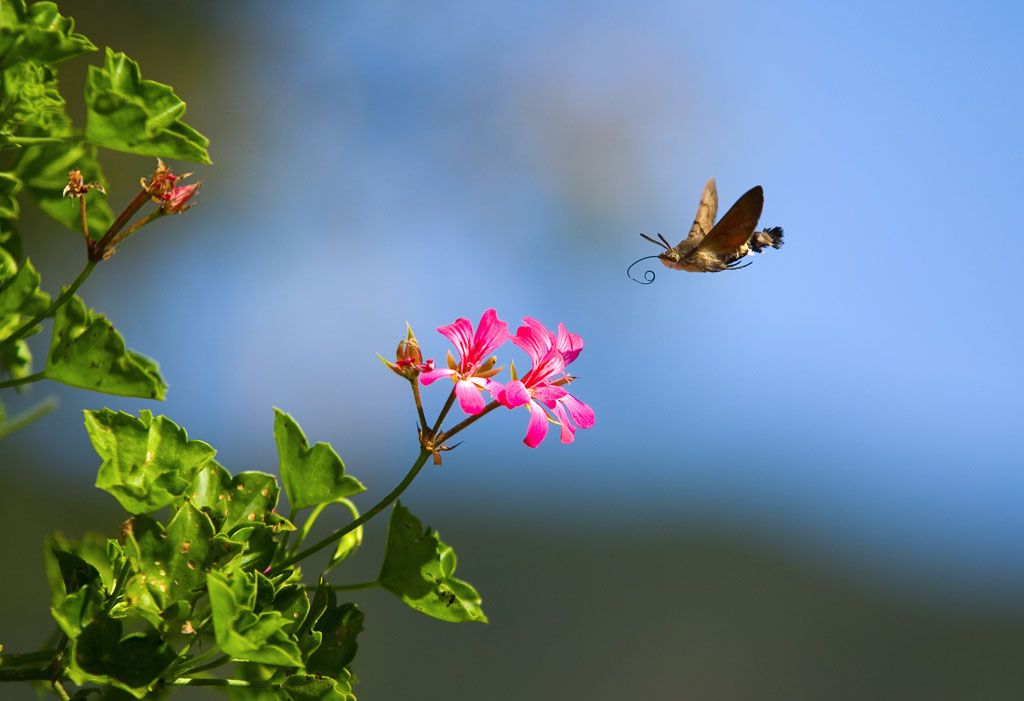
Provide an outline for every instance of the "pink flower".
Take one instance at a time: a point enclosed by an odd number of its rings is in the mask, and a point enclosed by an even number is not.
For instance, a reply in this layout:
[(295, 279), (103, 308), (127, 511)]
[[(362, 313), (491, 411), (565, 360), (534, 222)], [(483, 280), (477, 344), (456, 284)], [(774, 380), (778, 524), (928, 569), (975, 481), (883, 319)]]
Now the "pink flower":
[(160, 196), (162, 201), (161, 208), (166, 214), (175, 214), (183, 212), (192, 207), (196, 202), (189, 202), (197, 193), (203, 183), (199, 182), (193, 184), (173, 187), (170, 191)]
[(508, 323), (498, 320), (495, 309), (488, 309), (482, 316), (475, 335), (470, 320), (461, 317), (449, 325), (436, 328), (452, 342), (461, 358), (457, 364), (448, 352), (448, 369), (434, 369), (420, 374), (421, 383), (427, 386), (442, 376), (450, 376), (456, 384), (455, 393), (464, 412), (468, 414), (479, 414), (486, 406), (480, 390), (488, 390), (493, 396), (502, 389), (502, 385), (491, 379), (501, 368), (495, 369), (496, 357), (487, 358), (509, 338)]
[[(541, 444), (547, 433), (549, 420), (561, 425), (561, 443), (572, 443), (576, 428), (591, 428), (595, 419), (593, 410), (561, 387), (572, 381), (572, 377), (565, 374), (565, 367), (577, 358), (583, 347), (582, 337), (567, 332), (563, 324), (559, 324), (557, 335), (550, 332), (537, 320), (527, 317), (523, 321), (528, 325), (519, 327), (512, 341), (530, 356), (533, 366), (521, 380), (515, 379), (498, 392), (497, 400), (509, 408), (527, 405), (531, 415), (524, 443), (531, 448)], [(550, 418), (544, 407), (554, 415), (555, 419)]]

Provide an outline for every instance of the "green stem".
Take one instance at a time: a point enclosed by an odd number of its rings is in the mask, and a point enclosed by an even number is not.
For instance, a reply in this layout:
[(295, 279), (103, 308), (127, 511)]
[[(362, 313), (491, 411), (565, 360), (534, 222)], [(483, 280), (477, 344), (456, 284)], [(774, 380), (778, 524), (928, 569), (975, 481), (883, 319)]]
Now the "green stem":
[(261, 681), (249, 681), (233, 679), (203, 678), (180, 678), (167, 683), (173, 686), (206, 686), (265, 688), (263, 689), (281, 686), (281, 682)]
[(64, 138), (50, 137), (41, 137), (19, 136), (17, 137), (11, 137), (8, 139), (8, 143), (15, 144), (22, 146), (37, 145), (59, 143), (66, 143), (68, 140)]
[(33, 423), (55, 410), (58, 405), (58, 400), (54, 397), (50, 397), (39, 404), (15, 416), (8, 421), (0, 424), (0, 439), (1, 439)]
[[(222, 654), (211, 662), (193, 667), (186, 667), (180, 670), (178, 674), (186, 673), (194, 675), (194, 674), (218, 667), (228, 662), (232, 659), (230, 655)], [(217, 650), (210, 650), (211, 654)], [(194, 659), (199, 660), (201, 656)]]
[(431, 430), (431, 436), (435, 436), (437, 435), (443, 421), (447, 414), (450, 410), (456, 398), (455, 389), (453, 388), (442, 409), (434, 425)]
[[(372, 589), (380, 586), (380, 583), (376, 580), (362, 583), (345, 585), (337, 585), (330, 587), (335, 591), (352, 591)], [(317, 586), (310, 586), (309, 590), (315, 590)]]
[(9, 682), (43, 680), (51, 680), (54, 675), (53, 661), (59, 656), (60, 650), (46, 650), (31, 653), (19, 654), (0, 654), (0, 682)]
[(410, 382), (419, 419), (422, 430), (426, 430), (427, 423), (423, 409), (421, 399), (419, 387), (419, 383), (417, 378), (412, 378)]
[(53, 683), (53, 687), (57, 694), (61, 697), (62, 701), (71, 701), (71, 698), (61, 682), (55, 680)]
[(41, 372), (2, 382), (0, 382), (0, 389), (5, 389), (35, 382), (45, 378), (45, 372)]
[(0, 348), (5, 347), (26, 335), (43, 320), (51, 316), (71, 298), (92, 272), (98, 261), (88, 261), (84, 268), (68, 288), (42, 312), (38, 314), (25, 324), (20, 327), (9, 336), (0, 342)]
[(432, 453), (421, 449), (419, 456), (401, 482), (387, 495), (383, 499), (361, 516), (317, 543), (273, 566), (267, 576), (272, 576), (284, 568), (301, 560), (336, 542), (381, 512), (401, 495), (416, 477)]
[(439, 436), (442, 443), (447, 440), (501, 405), (498, 401), (495, 400), (488, 404), (480, 413), (470, 416)]

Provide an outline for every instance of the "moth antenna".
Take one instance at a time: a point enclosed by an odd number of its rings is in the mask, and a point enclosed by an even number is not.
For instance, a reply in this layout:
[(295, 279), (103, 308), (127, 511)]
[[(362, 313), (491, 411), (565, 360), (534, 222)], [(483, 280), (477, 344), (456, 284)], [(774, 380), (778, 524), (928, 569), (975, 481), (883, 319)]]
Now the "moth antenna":
[(671, 250), (672, 247), (662, 234), (658, 233), (658, 235), (667, 250)]
[(660, 233), (657, 235), (663, 240), (659, 241), (645, 234), (641, 233), (641, 237), (659, 246), (663, 247), (668, 251), (671, 247)]
[(633, 262), (627, 269), (627, 275), (630, 279), (639, 284), (647, 285), (653, 283), (656, 277), (656, 275), (653, 270), (648, 270), (644, 273), (643, 280), (637, 278), (633, 278), (630, 271), (636, 264), (644, 260), (652, 258), (657, 258), (660, 256), (654, 255), (644, 257)]

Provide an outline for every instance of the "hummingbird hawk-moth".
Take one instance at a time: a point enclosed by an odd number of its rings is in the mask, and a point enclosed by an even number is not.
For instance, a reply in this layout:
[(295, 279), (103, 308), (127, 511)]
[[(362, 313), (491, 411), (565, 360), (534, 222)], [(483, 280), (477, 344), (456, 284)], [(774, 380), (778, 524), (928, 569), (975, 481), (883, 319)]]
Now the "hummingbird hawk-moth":
[[(716, 272), (746, 267), (752, 263), (739, 264), (744, 257), (753, 253), (759, 253), (766, 247), (778, 248), (782, 245), (783, 231), (781, 227), (773, 227), (760, 231), (755, 231), (763, 206), (763, 190), (761, 186), (754, 187), (741, 196), (715, 225), (718, 201), (715, 179), (711, 177), (705, 185), (697, 212), (687, 238), (674, 247), (659, 233), (659, 240), (641, 233), (643, 238), (665, 248), (657, 257), (668, 268), (693, 272)], [(654, 271), (648, 271), (645, 275), (646, 285), (654, 280)]]

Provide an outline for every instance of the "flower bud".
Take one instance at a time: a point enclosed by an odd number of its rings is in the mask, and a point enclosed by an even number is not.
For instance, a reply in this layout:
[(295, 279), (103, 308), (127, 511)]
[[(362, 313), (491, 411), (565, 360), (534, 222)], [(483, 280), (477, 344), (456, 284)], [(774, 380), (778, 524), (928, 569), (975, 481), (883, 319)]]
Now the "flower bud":
[(381, 358), (384, 363), (394, 372), (412, 381), (416, 380), (420, 372), (434, 369), (434, 360), (429, 360), (424, 364), (418, 342), (408, 324), (406, 338), (399, 342), (396, 351), (396, 363), (391, 363)]

